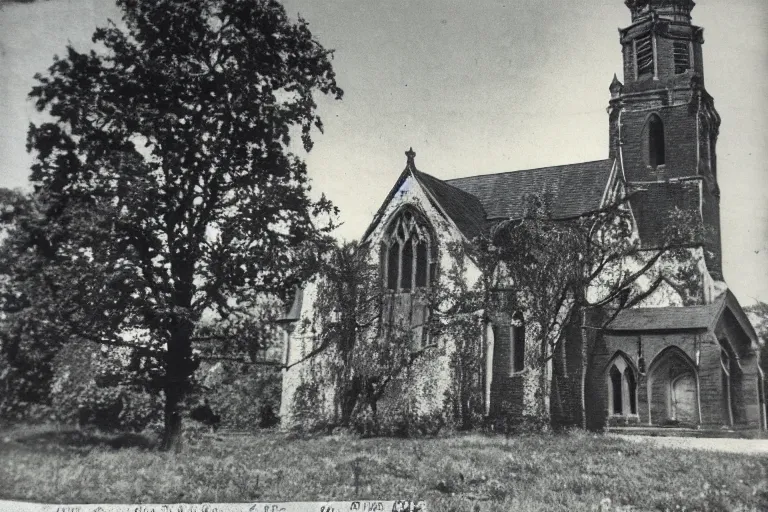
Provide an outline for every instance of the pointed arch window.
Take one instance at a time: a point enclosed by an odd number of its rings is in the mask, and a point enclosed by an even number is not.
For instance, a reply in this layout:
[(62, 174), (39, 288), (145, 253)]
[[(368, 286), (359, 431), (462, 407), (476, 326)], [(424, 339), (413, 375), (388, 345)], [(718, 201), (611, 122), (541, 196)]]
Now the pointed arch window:
[(722, 398), (722, 406), (724, 418), (729, 425), (733, 425), (733, 409), (732, 398), (731, 375), (731, 359), (725, 347), (724, 342), (720, 341), (721, 345), (721, 351), (720, 356), (721, 364)]
[(615, 416), (624, 416), (637, 415), (637, 383), (634, 370), (622, 355), (618, 355), (609, 366), (607, 377), (609, 408), (610, 413)]
[(665, 165), (666, 161), (665, 140), (664, 126), (662, 120), (657, 114), (652, 114), (649, 119), (647, 125), (648, 147), (648, 165), (653, 168), (660, 166)]
[(510, 327), (510, 373), (515, 373), (522, 372), (525, 368), (525, 325), (523, 315), (518, 311), (513, 315)]
[(382, 254), (386, 256), (382, 258), (382, 272), (384, 276), (383, 282), (390, 291), (408, 292), (421, 288), (427, 288), (434, 279), (436, 264), (436, 244), (431, 234), (431, 230), (423, 216), (411, 208), (406, 208), (397, 215), (390, 224), (383, 239)]

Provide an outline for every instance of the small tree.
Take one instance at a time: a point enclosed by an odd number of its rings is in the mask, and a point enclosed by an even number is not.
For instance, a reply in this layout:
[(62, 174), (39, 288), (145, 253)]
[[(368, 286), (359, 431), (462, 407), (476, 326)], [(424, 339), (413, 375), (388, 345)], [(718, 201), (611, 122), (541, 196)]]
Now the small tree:
[[(603, 328), (622, 310), (641, 303), (667, 282), (691, 305), (703, 299), (698, 263), (691, 251), (701, 246), (706, 232), (694, 214), (677, 210), (670, 214), (660, 247), (644, 247), (634, 232), (627, 196), (599, 210), (569, 219), (556, 219), (550, 213), (548, 193), (526, 196), (527, 213), (523, 219), (502, 221), (469, 243), (447, 244), (451, 264), (431, 286), (425, 297), (430, 313), (425, 328), (429, 340), (451, 339), (450, 366), (453, 381), (449, 402), (455, 422), (462, 428), (474, 427), (483, 413), (481, 319), (494, 312), (524, 312), (528, 337), (538, 341), (538, 348), (527, 356), (528, 364), (539, 371), (536, 420), (549, 423), (549, 384), (545, 366), (556, 354), (564, 354), (565, 328), (585, 309), (605, 310)], [(316, 301), (317, 344), (301, 362), (325, 355), (326, 373), (333, 376), (342, 425), (348, 424), (354, 412), (364, 405), (376, 413), (376, 404), (391, 383), (398, 378), (408, 378), (415, 362), (431, 351), (439, 354), (438, 345), (428, 345), (421, 350), (413, 350), (411, 325), (386, 316), (395, 310), (387, 306), (390, 293), (382, 286), (376, 261), (366, 249), (351, 243), (335, 251), (320, 276)], [(470, 265), (480, 270), (478, 279), (470, 284), (468, 280)]]
[(703, 245), (706, 231), (694, 213), (674, 210), (666, 220), (661, 245), (653, 248), (645, 247), (634, 233), (628, 197), (620, 198), (597, 211), (566, 219), (554, 218), (551, 213), (551, 196), (545, 192), (522, 197), (527, 204), (524, 219), (500, 221), (485, 235), (474, 240), (468, 252), (478, 265), (483, 276), (476, 284), (481, 290), (473, 292), (472, 301), (482, 297), (485, 311), (524, 312), (527, 338), (538, 340), (539, 346), (530, 360), (539, 373), (537, 417), (545, 422), (549, 421), (549, 387), (545, 366), (557, 353), (564, 354), (565, 330), (577, 314), (590, 309), (602, 309), (608, 312), (600, 329), (610, 323), (621, 310), (640, 304), (665, 283), (672, 285), (689, 305), (703, 300), (698, 265), (690, 250)]
[[(141, 347), (160, 367), (165, 404), (164, 450), (180, 446), (181, 417), (179, 408), (198, 363), (192, 349), (196, 331), (205, 311), (215, 311), (222, 319), (250, 309), (255, 299), (265, 293), (283, 293), (308, 276), (329, 223), (322, 220), (335, 211), (325, 199), (310, 200), (306, 166), (289, 151), (292, 127), (299, 127), (304, 149), (312, 149), (311, 128), (323, 129), (313, 98), (316, 92), (342, 98), (331, 64), (331, 53), (314, 40), (304, 19), (292, 23), (277, 0), (118, 0), (126, 31), (113, 24), (95, 31), (93, 40), (106, 51), (81, 53), (69, 46), (65, 58), (58, 58), (30, 94), (39, 110), (47, 112), (54, 121), (29, 128), (28, 146), (36, 155), (31, 177), (40, 211), (26, 224), (18, 223), (6, 249), (19, 255), (6, 283), (10, 295), (20, 295), (43, 282), (48, 299), (43, 301), (46, 318), (72, 335), (104, 345)], [(37, 300), (27, 302), (35, 311), (42, 307)]]
[[(318, 381), (307, 385), (331, 386), (334, 392), (337, 417), (335, 423), (346, 428), (354, 421), (370, 414), (372, 424), (378, 425), (378, 404), (393, 382), (405, 376), (416, 362), (428, 354), (436, 352), (437, 345), (421, 345), (416, 340), (413, 327), (398, 318), (391, 303), (392, 293), (382, 288), (377, 265), (372, 262), (367, 246), (360, 247), (356, 242), (342, 244), (331, 252), (317, 277), (318, 290), (315, 302), (315, 321), (311, 328), (315, 331), (316, 343), (305, 357), (290, 366), (322, 360), (322, 374), (315, 373), (312, 378)], [(425, 339), (429, 339), (434, 326), (427, 322), (420, 331)]]

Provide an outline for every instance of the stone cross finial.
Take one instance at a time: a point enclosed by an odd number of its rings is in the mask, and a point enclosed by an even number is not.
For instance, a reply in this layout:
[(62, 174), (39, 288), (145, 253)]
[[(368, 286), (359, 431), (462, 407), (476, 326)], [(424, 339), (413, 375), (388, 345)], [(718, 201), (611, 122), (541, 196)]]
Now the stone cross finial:
[(407, 158), (407, 167), (413, 169), (415, 169), (415, 158), (416, 154), (412, 147), (407, 151), (406, 150), (405, 154)]

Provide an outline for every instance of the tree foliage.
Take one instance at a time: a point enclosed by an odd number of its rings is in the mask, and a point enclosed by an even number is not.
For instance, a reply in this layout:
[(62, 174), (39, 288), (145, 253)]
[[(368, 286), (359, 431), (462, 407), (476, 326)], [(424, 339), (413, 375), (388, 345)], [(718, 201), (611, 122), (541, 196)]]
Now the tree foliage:
[(198, 363), (191, 347), (203, 314), (212, 311), (222, 319), (248, 313), (259, 296), (284, 293), (311, 273), (335, 210), (325, 199), (311, 200), (306, 165), (291, 152), (293, 128), (297, 128), (305, 151), (312, 148), (312, 128), (323, 129), (316, 111), (315, 93), (342, 98), (331, 64), (331, 54), (314, 39), (305, 20), (292, 21), (276, 0), (118, 0), (126, 30), (111, 24), (94, 32), (93, 41), (103, 50), (81, 53), (70, 46), (29, 93), (39, 111), (47, 112), (53, 121), (29, 128), (28, 147), (35, 155), (31, 178), (37, 210), (13, 227), (4, 249), (17, 255), (5, 286), (15, 296), (41, 295), (25, 299), (31, 311), (40, 311), (67, 336), (75, 336), (106, 345), (139, 347), (160, 368), (166, 407), (164, 448), (170, 448), (179, 438), (181, 423), (178, 408)]
[(702, 302), (702, 283), (697, 259), (691, 250), (702, 245), (708, 234), (694, 212), (675, 210), (666, 218), (660, 246), (650, 247), (643, 244), (634, 230), (628, 196), (617, 198), (599, 210), (571, 218), (555, 218), (552, 214), (551, 196), (544, 192), (523, 197), (526, 215), (521, 219), (500, 221), (488, 233), (477, 238), (470, 247), (469, 254), (477, 262), (483, 276), (477, 283), (484, 301), (484, 311), (505, 311), (509, 316), (519, 311), (524, 315), (526, 338), (539, 342), (536, 350), (528, 351), (526, 366), (538, 371), (539, 382), (536, 388), (538, 417), (549, 420), (549, 376), (545, 370), (548, 364), (566, 341), (566, 328), (585, 310), (601, 309), (606, 312), (604, 323), (599, 328), (605, 327), (621, 310), (642, 304), (664, 284), (670, 285), (688, 305)]
[[(412, 325), (386, 316), (394, 310), (388, 306), (397, 294), (384, 289), (378, 271), (378, 259), (365, 248), (348, 245), (336, 251), (321, 276), (315, 307), (318, 319), (338, 318), (338, 322), (319, 322), (314, 328), (318, 341), (305, 360), (324, 355), (325, 372), (337, 379), (330, 384), (335, 390), (343, 425), (365, 404), (376, 414), (376, 403), (391, 382), (410, 378), (406, 387), (415, 388), (419, 384), (413, 370), (423, 356), (448, 355), (452, 381), (446, 403), (452, 422), (465, 429), (478, 425), (484, 413), (483, 392), (484, 352), (482, 326), (501, 313), (511, 319), (516, 312), (523, 312), (527, 340), (534, 340), (534, 350), (526, 350), (526, 367), (537, 375), (535, 423), (540, 424), (549, 422), (549, 378), (545, 368), (566, 342), (566, 329), (584, 310), (601, 309), (607, 313), (603, 327), (623, 309), (642, 304), (664, 284), (671, 286), (687, 305), (703, 301), (699, 262), (694, 254), (708, 234), (694, 214), (676, 210), (668, 218), (660, 247), (643, 246), (635, 233), (627, 197), (620, 197), (600, 210), (569, 219), (558, 219), (551, 216), (550, 197), (545, 192), (521, 198), (526, 202), (526, 215), (521, 219), (501, 221), (472, 241), (445, 244), (451, 264), (428, 289), (412, 292), (410, 301), (422, 297), (430, 312), (426, 328), (429, 344), (414, 351)], [(403, 408), (410, 408), (406, 393), (400, 393)], [(470, 266), (479, 270), (479, 277), (470, 280)], [(316, 398), (317, 390), (303, 389)], [(307, 378), (322, 379), (317, 372)]]
[[(406, 392), (399, 394), (400, 411), (388, 411), (388, 418), (382, 418), (380, 407), (381, 400), (394, 386), (403, 382), (412, 382), (411, 374), (419, 363), (432, 360), (442, 352), (433, 342), (434, 325), (428, 322), (416, 329), (397, 315), (396, 294), (381, 287), (378, 265), (372, 262), (369, 247), (350, 242), (335, 247), (329, 254), (316, 278), (318, 289), (314, 304), (314, 318), (310, 324), (297, 327), (312, 333), (313, 345), (304, 357), (292, 363), (291, 367), (306, 363), (308, 367), (295, 399), (296, 422), (303, 428), (324, 426), (317, 424), (318, 410), (325, 406), (320, 398), (322, 388), (332, 390), (334, 413), (325, 426), (354, 427), (362, 433), (411, 433), (419, 417), (414, 393)], [(433, 297), (426, 295), (420, 299), (429, 310)]]

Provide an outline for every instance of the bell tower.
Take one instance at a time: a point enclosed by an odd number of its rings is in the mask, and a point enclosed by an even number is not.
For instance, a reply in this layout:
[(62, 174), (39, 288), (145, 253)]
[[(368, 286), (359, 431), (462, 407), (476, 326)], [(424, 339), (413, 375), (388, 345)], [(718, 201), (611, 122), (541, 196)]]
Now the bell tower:
[(719, 202), (716, 154), (715, 148), (721, 120), (704, 85), (703, 44), (703, 29), (692, 24), (691, 12), (695, 5), (694, 0), (625, 0), (631, 14), (631, 25), (619, 31), (623, 55), (623, 85), (615, 75), (610, 87), (609, 120), (609, 156), (621, 160), (630, 192), (634, 193), (632, 204), (643, 244), (649, 247), (661, 243), (657, 238), (669, 213), (676, 207), (697, 212), (712, 234), (706, 246), (708, 268), (714, 279), (722, 279)]

